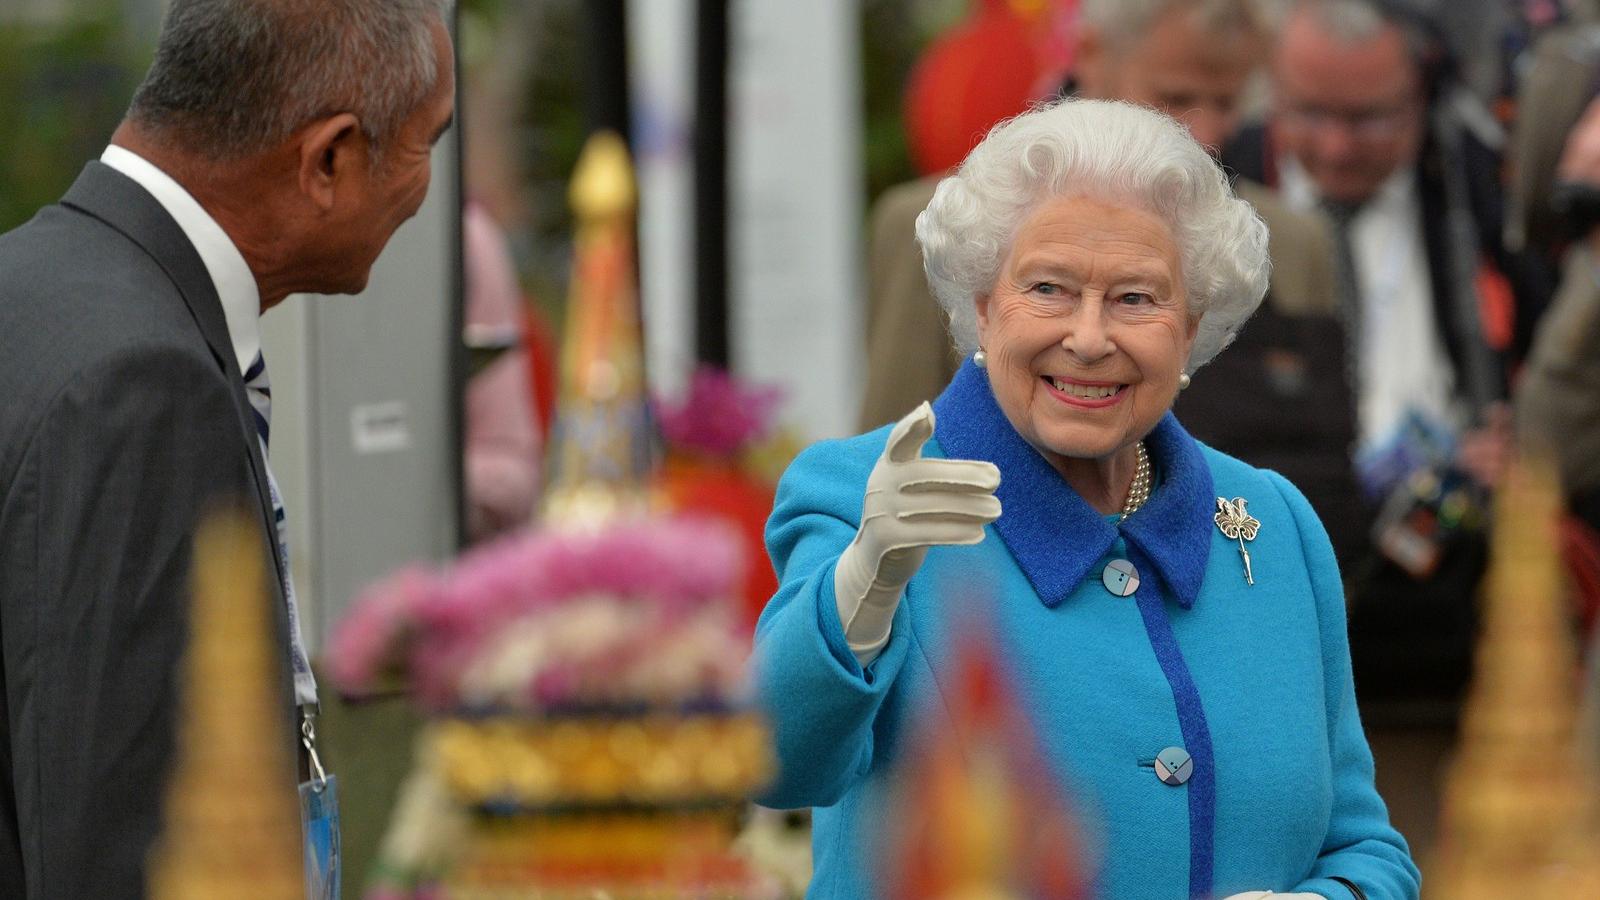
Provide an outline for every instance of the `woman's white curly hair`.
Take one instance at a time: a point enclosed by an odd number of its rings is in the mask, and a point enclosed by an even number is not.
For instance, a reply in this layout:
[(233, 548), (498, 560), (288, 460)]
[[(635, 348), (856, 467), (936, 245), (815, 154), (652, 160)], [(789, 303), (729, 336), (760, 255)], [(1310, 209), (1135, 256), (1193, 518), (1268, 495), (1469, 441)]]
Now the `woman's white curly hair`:
[(1133, 205), (1159, 216), (1171, 229), (1178, 250), (1190, 314), (1199, 318), (1198, 332), (1185, 371), (1192, 372), (1220, 352), (1259, 305), (1268, 287), (1267, 228), (1248, 203), (1236, 197), (1223, 170), (1176, 120), (1147, 108), (1122, 102), (1068, 98), (1045, 104), (994, 127), (953, 175), (943, 180), (915, 225), (930, 285), (947, 316), (950, 332), (963, 355), (978, 347), (975, 299), (991, 291), (1020, 224), (1043, 202), (1058, 197), (1084, 195)]

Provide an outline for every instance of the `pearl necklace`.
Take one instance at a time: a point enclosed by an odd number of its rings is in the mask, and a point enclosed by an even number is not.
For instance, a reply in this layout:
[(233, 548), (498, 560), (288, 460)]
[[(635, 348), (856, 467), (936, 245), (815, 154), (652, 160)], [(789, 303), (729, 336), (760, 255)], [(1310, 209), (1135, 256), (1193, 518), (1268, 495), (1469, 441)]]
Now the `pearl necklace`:
[(1151, 465), (1144, 443), (1141, 441), (1136, 444), (1136, 468), (1123, 508), (1119, 521), (1124, 520), (1140, 508), (1148, 499), (1151, 487)]

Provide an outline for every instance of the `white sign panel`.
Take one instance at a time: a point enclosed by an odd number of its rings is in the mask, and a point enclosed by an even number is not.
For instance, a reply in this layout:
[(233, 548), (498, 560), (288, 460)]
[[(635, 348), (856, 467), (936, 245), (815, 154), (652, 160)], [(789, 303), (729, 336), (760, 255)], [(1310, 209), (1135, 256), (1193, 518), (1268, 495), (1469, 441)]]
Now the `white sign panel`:
[(627, 5), (632, 125), (639, 191), (640, 283), (647, 370), (652, 390), (663, 396), (678, 396), (695, 364), (694, 199), (692, 128), (695, 81), (695, 16), (698, 0), (654, 0)]
[(863, 178), (858, 4), (842, 0), (802, 4), (786, 0), (738, 0), (730, 4), (730, 325), (734, 370), (750, 381), (781, 384), (788, 393), (784, 419), (810, 440), (851, 434), (859, 411), (864, 348), (862, 254)]

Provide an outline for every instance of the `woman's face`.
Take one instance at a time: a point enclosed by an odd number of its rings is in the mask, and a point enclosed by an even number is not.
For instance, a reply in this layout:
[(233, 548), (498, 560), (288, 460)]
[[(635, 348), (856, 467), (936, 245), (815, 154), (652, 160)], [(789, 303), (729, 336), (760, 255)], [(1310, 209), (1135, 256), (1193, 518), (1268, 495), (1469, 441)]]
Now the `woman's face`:
[(1081, 196), (1067, 196), (1045, 202), (1022, 223), (990, 293), (977, 299), (980, 344), (986, 353), (988, 373), (998, 403), (1019, 434), (1059, 468), (1067, 459), (1104, 459), (1144, 437), (1172, 405), (1199, 321), (1190, 317), (1176, 244), (1167, 225), (1156, 215), (1134, 207)]

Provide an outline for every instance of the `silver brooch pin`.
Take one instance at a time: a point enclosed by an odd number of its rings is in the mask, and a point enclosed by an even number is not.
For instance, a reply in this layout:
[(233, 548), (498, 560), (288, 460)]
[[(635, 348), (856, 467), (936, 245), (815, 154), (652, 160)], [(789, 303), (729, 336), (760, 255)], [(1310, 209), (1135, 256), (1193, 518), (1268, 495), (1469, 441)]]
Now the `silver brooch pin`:
[(1238, 541), (1239, 549), (1243, 562), (1247, 584), (1254, 585), (1250, 556), (1245, 546), (1245, 541), (1253, 541), (1257, 536), (1261, 522), (1248, 514), (1246, 510), (1247, 501), (1241, 497), (1237, 497), (1230, 501), (1222, 497), (1217, 497), (1217, 511), (1214, 520), (1224, 536)]

